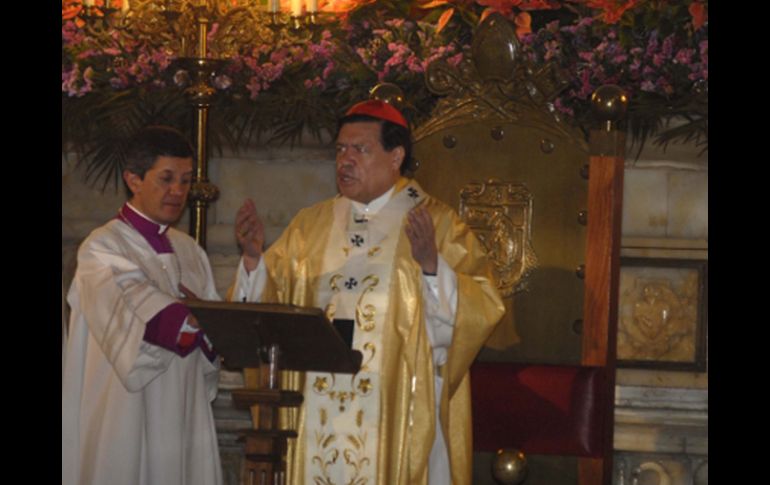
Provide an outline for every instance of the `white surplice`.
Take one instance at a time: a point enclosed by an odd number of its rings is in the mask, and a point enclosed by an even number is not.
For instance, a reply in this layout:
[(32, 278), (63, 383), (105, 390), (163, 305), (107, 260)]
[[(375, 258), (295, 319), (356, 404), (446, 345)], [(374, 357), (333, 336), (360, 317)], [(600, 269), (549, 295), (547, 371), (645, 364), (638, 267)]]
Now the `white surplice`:
[(182, 283), (202, 299), (219, 300), (206, 254), (189, 236), (171, 228), (167, 233), (175, 253), (158, 254), (134, 228), (119, 220), (114, 220), (92, 232), (79, 249), (77, 270), (68, 295), (71, 315), (65, 362), (62, 397), (62, 484), (149, 485), (219, 485), (222, 479), (216, 432), (210, 402), (216, 397), (218, 378), (218, 359), (212, 364), (199, 348), (183, 358), (173, 352), (143, 341), (145, 324), (162, 309), (179, 299), (178, 283)]

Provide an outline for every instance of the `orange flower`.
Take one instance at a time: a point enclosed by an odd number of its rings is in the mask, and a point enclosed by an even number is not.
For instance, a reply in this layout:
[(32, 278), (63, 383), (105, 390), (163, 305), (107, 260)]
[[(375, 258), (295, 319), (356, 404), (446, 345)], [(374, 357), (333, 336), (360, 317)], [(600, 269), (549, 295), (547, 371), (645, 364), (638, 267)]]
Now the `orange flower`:
[(516, 35), (518, 39), (522, 39), (524, 35), (532, 32), (531, 27), (531, 15), (526, 12), (521, 12), (517, 14), (514, 20)]
[(438, 21), (436, 30), (436, 34), (440, 33), (448, 23), (452, 16), (454, 12), (454, 8), (449, 8), (442, 14)]
[(62, 3), (62, 20), (69, 20), (75, 18), (79, 14), (83, 7), (81, 0), (64, 0)]
[(599, 10), (603, 10), (601, 17), (603, 21), (608, 24), (612, 24), (617, 23), (626, 11), (634, 7), (640, 0), (628, 0), (624, 3), (620, 3), (616, 0), (589, 0), (585, 2), (587, 7)]
[(435, 8), (442, 5), (450, 3), (448, 0), (418, 0), (417, 7), (421, 9), (426, 9), (424, 10)]
[(534, 10), (549, 10), (562, 8), (559, 2), (552, 0), (524, 0), (519, 6), (520, 9), (529, 11)]
[(692, 24), (695, 30), (700, 29), (705, 23), (707, 19), (707, 12), (705, 6), (702, 2), (692, 2), (689, 7), (688, 10), (692, 17)]
[[(373, 2), (375, 0), (329, 0), (323, 1), (318, 2), (320, 10), (325, 12), (346, 13), (356, 8)], [(290, 7), (290, 0), (281, 0), (281, 6), (283, 11), (289, 11)]]

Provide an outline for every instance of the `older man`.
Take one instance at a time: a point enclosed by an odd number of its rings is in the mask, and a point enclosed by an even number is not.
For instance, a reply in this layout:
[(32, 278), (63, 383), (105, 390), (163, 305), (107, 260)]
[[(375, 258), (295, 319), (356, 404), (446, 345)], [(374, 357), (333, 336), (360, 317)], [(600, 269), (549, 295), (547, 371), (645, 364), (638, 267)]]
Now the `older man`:
[(182, 134), (168, 127), (150, 127), (140, 131), (131, 144), (123, 177), (131, 197), (114, 219), (91, 233), (79, 248), (77, 269), (68, 297), (71, 313), (67, 352), (65, 356), (62, 403), (62, 484), (149, 485), (216, 485), (222, 482), (216, 432), (210, 403), (216, 396), (219, 364), (209, 342), (184, 303), (184, 298), (196, 295), (205, 299), (218, 300), (208, 260), (203, 250), (187, 235), (169, 227), (181, 216), (191, 184), (194, 151)]
[(352, 333), (352, 347), (363, 352), (362, 370), (355, 375), (307, 372), (302, 387), (306, 400), (297, 423), (301, 433), (291, 454), (290, 483), (423, 484), (468, 484), (471, 480), (469, 365), (504, 311), (480, 243), (449, 207), (425, 194), (417, 183), (400, 175), (411, 155), (411, 134), (403, 115), (389, 104), (373, 100), (357, 104), (340, 120), (337, 141), (337, 183), (340, 195), (301, 211), (269, 250), (262, 252), (264, 230), (253, 202), (247, 199), (236, 217), (236, 237), (244, 252), (231, 299), (286, 303), (323, 308), (343, 335)]

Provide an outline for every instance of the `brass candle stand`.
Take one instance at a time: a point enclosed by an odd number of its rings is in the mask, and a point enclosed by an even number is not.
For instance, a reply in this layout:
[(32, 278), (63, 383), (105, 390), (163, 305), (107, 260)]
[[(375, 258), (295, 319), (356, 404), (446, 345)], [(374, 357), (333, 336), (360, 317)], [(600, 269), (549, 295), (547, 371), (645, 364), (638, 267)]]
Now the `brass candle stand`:
[(89, 35), (108, 44), (116, 32), (127, 39), (165, 50), (175, 61), (175, 66), (188, 74), (190, 83), (184, 86), (185, 97), (195, 110), (195, 139), (197, 162), (194, 181), (189, 196), (190, 211), (189, 232), (205, 250), (206, 244), (206, 217), (208, 206), (218, 198), (219, 189), (208, 180), (208, 122), (209, 110), (216, 94), (213, 79), (222, 72), (229, 59), (245, 49), (275, 40), (277, 36), (287, 36), (300, 42), (319, 27), (319, 16), (315, 11), (299, 15), (291, 15), (277, 11), (271, 12), (249, 0), (131, 0), (116, 7), (117, 3), (105, 0), (101, 6), (88, 1), (79, 14)]

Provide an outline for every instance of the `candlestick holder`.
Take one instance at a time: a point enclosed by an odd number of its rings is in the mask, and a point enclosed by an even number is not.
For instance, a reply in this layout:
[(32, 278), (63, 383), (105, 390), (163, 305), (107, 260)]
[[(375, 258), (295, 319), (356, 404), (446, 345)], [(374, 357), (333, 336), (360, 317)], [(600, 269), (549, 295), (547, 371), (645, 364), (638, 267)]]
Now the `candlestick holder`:
[(196, 112), (195, 125), (197, 164), (195, 176), (189, 198), (190, 212), (190, 233), (202, 247), (206, 247), (206, 212), (209, 204), (217, 199), (220, 190), (207, 179), (208, 159), (208, 110), (217, 91), (212, 83), (217, 74), (222, 72), (229, 59), (254, 46), (275, 41), (276, 36), (286, 36), (300, 43), (317, 30), (318, 18), (316, 12), (299, 15), (285, 15), (278, 11), (267, 11), (265, 7), (248, 0), (134, 0), (117, 8), (108, 0), (101, 5), (86, 5), (77, 16), (84, 22), (88, 34), (108, 45), (116, 31), (120, 31), (121, 37), (133, 43), (162, 49), (175, 59), (178, 66), (189, 74), (190, 83), (184, 88), (185, 96)]

